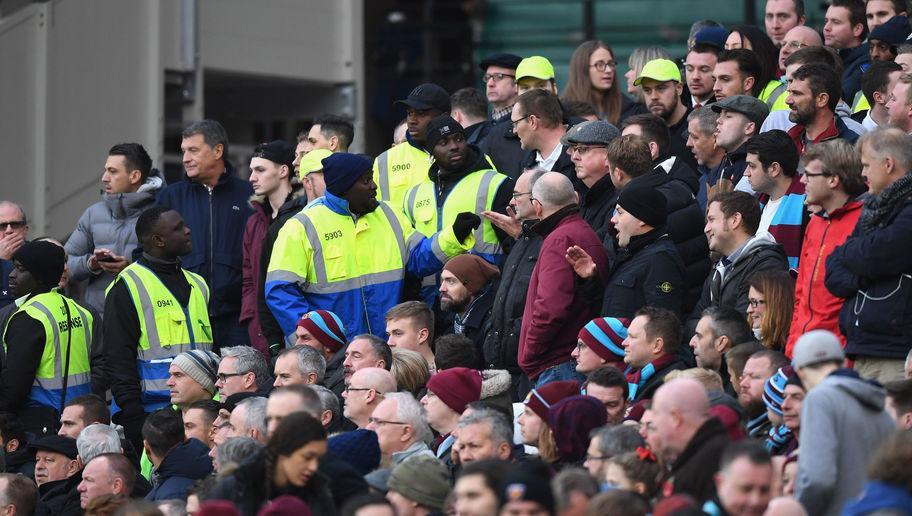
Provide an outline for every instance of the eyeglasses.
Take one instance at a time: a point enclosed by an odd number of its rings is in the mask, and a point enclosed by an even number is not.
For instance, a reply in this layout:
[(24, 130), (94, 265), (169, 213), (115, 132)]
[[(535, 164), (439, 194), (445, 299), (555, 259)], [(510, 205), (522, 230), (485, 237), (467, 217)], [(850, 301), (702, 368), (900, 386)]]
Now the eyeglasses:
[(617, 65), (615, 61), (598, 61), (595, 63), (590, 65), (590, 67), (594, 67), (597, 71), (602, 72), (606, 71), (609, 68), (614, 69)]
[(592, 149), (600, 148), (601, 149), (605, 149), (608, 147), (602, 146), (591, 146), (575, 145), (571, 145), (566, 149), (566, 153), (571, 156), (575, 153), (577, 153), (581, 156), (585, 154)]
[(375, 389), (369, 388), (363, 388), (345, 387), (342, 392), (347, 392), (366, 391), (370, 391)]
[(0, 230), (4, 231), (8, 229), (20, 229), (26, 226), (26, 221), (11, 221), (9, 222), (0, 222)]
[(517, 200), (521, 197), (527, 195), (531, 195), (531, 191), (527, 192), (513, 192), (512, 195), (512, 199)]
[(218, 373), (217, 375), (217, 379), (223, 383), (227, 381), (228, 379), (232, 377), (241, 376), (248, 373)]
[(403, 425), (407, 425), (410, 423), (384, 420), (372, 417), (368, 417), (368, 424), (373, 424), (378, 426), (383, 425), (390, 424)]
[(749, 299), (748, 303), (752, 308), (756, 308), (761, 304), (765, 305), (765, 300), (755, 299)]
[(511, 120), (511, 127), (515, 129), (515, 128), (520, 122), (529, 118), (536, 115), (530, 114), (516, 120)]
[(783, 45), (789, 47), (794, 50), (797, 50), (808, 46), (808, 45), (798, 41), (785, 41), (784, 40)]
[(515, 75), (506, 74), (500, 73), (495, 73), (491, 74), (486, 74), (482, 76), (483, 80), (487, 83), (493, 78), (496, 83), (508, 77), (511, 78), (515, 78)]
[(606, 455), (593, 455), (587, 454), (586, 457), (585, 461), (601, 461), (608, 460), (612, 458), (612, 456)]
[(820, 173), (816, 173), (804, 172), (805, 177), (813, 177), (828, 176), (832, 176), (832, 174), (828, 172), (825, 171)]

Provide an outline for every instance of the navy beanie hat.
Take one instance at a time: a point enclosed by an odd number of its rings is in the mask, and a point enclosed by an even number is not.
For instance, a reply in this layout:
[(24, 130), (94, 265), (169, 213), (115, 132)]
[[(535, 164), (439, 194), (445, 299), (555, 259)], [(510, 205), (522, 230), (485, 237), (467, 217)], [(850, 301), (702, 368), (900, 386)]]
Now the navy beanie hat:
[(345, 194), (357, 180), (363, 176), (372, 169), (372, 163), (367, 159), (359, 155), (348, 153), (335, 153), (322, 160), (324, 177), (327, 191), (336, 196), (341, 196)]
[(366, 429), (357, 429), (351, 431), (338, 434), (329, 438), (328, 443), (328, 456), (348, 462), (363, 476), (380, 467), (381, 453), (377, 435), (374, 431)]

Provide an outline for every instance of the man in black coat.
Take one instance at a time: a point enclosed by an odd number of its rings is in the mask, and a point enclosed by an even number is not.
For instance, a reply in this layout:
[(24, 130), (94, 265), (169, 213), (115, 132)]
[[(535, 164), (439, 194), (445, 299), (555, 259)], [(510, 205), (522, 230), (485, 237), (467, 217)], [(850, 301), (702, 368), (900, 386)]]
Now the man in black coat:
[(575, 168), (575, 177), (588, 188), (580, 194), (580, 214), (589, 224), (600, 238), (604, 239), (613, 211), (613, 200), (616, 196), (615, 187), (609, 174), (610, 166), (608, 159), (607, 146), (621, 134), (616, 127), (606, 121), (587, 121), (573, 127), (561, 140), (567, 149)]
[(491, 282), (501, 274), (498, 268), (476, 255), (464, 254), (452, 258), (446, 263), (441, 272), (439, 292), (440, 296), (440, 308), (447, 316), (448, 327), (444, 334), (461, 334), (472, 340), (477, 349), (479, 358), (483, 354), (484, 328), (490, 316), (495, 294)]

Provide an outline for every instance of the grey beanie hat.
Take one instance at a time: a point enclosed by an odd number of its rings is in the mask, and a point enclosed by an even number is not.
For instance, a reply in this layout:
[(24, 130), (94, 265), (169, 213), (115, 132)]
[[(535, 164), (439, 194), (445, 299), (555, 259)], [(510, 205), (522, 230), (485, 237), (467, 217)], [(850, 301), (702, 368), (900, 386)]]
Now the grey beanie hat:
[(206, 350), (197, 349), (186, 352), (180, 354), (173, 360), (173, 364), (177, 366), (186, 374), (192, 378), (204, 388), (207, 392), (214, 393), (216, 390), (215, 383), (217, 378), (219, 361), (218, 356), (211, 352)]
[(803, 335), (797, 339), (793, 353), (792, 366), (797, 369), (827, 361), (841, 361), (845, 359), (845, 354), (840, 341), (836, 335), (829, 331), (825, 330), (813, 330)]
[(407, 459), (394, 467), (387, 483), (388, 489), (397, 492), (406, 498), (423, 506), (435, 511), (441, 511), (450, 491), (449, 474), (446, 466), (439, 460), (428, 455), (419, 455)]

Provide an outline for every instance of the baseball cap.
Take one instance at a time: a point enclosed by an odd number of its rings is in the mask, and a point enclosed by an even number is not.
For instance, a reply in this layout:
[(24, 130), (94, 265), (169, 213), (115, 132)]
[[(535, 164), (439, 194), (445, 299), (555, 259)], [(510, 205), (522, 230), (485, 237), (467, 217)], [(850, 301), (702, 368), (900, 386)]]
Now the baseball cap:
[(450, 97), (448, 93), (441, 87), (435, 84), (430, 83), (426, 83), (420, 85), (413, 89), (406, 99), (396, 101), (395, 104), (399, 104), (419, 110), (436, 109), (443, 112), (449, 112), (451, 108)]
[(489, 66), (497, 66), (510, 69), (516, 69), (522, 60), (522, 58), (514, 54), (506, 53), (496, 53), (485, 58), (479, 63), (479, 67), (482, 71), (486, 71)]
[(516, 68), (516, 81), (526, 77), (531, 77), (543, 80), (550, 80), (555, 78), (554, 68), (549, 60), (541, 56), (534, 56), (523, 59)]
[(620, 131), (613, 125), (608, 122), (598, 120), (593, 121), (585, 121), (571, 127), (561, 139), (561, 143), (565, 145), (573, 144), (596, 145), (604, 145), (606, 146), (620, 135)]
[(634, 81), (634, 85), (638, 86), (642, 83), (643, 79), (652, 79), (660, 82), (671, 81), (681, 82), (681, 75), (678, 66), (672, 61), (668, 59), (653, 59), (645, 64), (640, 73), (639, 77)]
[(323, 168), (322, 160), (330, 156), (332, 152), (326, 149), (314, 149), (306, 154), (302, 157), (299, 165), (300, 173), (302, 177), (314, 172), (321, 171)]
[(736, 112), (742, 114), (759, 127), (764, 121), (769, 114), (769, 108), (765, 103), (754, 97), (745, 95), (737, 95), (728, 97), (710, 105), (713, 111), (720, 113), (724, 110)]
[(841, 361), (845, 359), (845, 354), (840, 341), (838, 337), (830, 331), (824, 330), (813, 330), (803, 335), (797, 339), (793, 353), (792, 364), (795, 369), (797, 369), (828, 361)]

